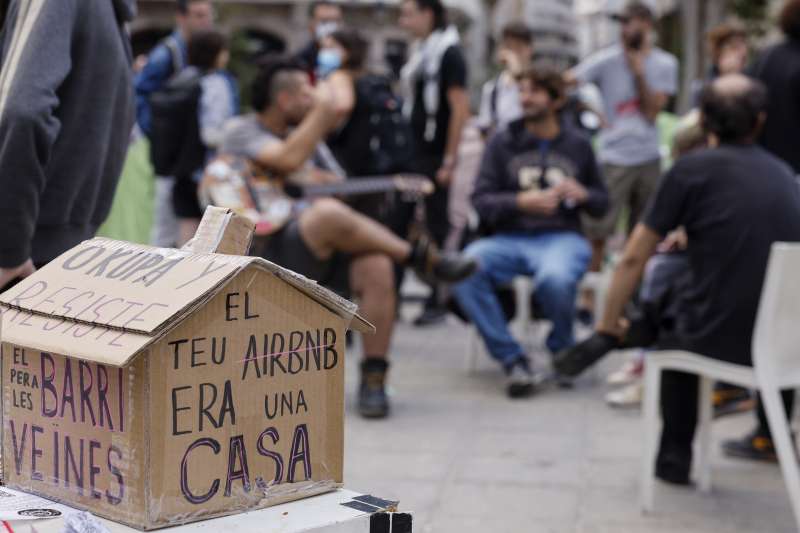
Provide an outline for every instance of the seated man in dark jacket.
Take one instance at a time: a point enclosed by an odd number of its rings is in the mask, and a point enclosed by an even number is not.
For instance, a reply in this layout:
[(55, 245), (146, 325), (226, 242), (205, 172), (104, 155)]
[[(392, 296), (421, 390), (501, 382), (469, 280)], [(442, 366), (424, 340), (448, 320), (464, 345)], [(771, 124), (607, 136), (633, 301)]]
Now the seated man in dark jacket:
[(560, 73), (545, 69), (537, 69), (525, 73), (520, 80), (520, 98), (524, 116), (491, 139), (484, 155), (472, 200), (482, 222), (493, 230), (493, 236), (476, 241), (467, 248), (466, 255), (477, 259), (480, 267), (474, 275), (454, 287), (454, 294), (462, 310), (477, 327), (492, 357), (502, 364), (508, 376), (508, 392), (511, 397), (527, 396), (534, 390), (534, 378), (527, 355), (522, 347), (511, 335), (494, 289), (520, 275), (534, 276), (536, 281), (536, 297), (543, 312), (554, 324), (546, 345), (553, 354), (572, 345), (576, 287), (587, 269), (591, 254), (590, 246), (581, 233), (579, 213), (582, 209), (594, 216), (601, 216), (607, 208), (608, 198), (590, 143), (582, 135), (561, 127), (559, 111), (564, 101), (564, 86)]
[[(720, 77), (705, 89), (701, 98), (702, 122), (711, 147), (682, 157), (664, 178), (642, 221), (635, 228), (614, 274), (603, 317), (594, 336), (558, 356), (554, 365), (564, 374), (577, 375), (623, 341), (625, 345), (648, 345), (663, 349), (683, 349), (726, 362), (742, 365), (752, 365), (751, 345), (757, 311), (771, 247), (774, 242), (800, 242), (800, 191), (790, 166), (754, 143), (766, 118), (767, 92), (762, 83), (738, 74)], [(635, 321), (624, 320), (623, 311), (639, 283), (646, 263), (665, 234), (682, 225), (688, 237), (687, 255), (692, 280), (674, 296), (677, 307), (673, 331), (668, 336), (659, 331), (655, 340), (641, 337)], [(664, 423), (656, 465), (656, 477), (675, 484), (688, 484), (692, 457), (692, 444), (697, 420), (698, 376), (679, 372), (664, 372), (660, 399)], [(764, 441), (763, 448), (772, 448), (764, 411), (759, 410), (759, 428), (753, 437)], [(783, 396), (789, 408), (790, 393)]]

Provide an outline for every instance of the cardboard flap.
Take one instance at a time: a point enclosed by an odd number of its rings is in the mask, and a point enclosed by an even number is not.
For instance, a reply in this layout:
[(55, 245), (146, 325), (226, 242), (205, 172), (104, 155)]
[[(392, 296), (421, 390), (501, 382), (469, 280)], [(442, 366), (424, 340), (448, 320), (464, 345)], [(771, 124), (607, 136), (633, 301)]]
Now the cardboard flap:
[(294, 287), (327, 309), (350, 322), (350, 328), (362, 333), (375, 334), (375, 327), (361, 316), (357, 314), (358, 306), (354, 303), (323, 287), (316, 282), (264, 259), (259, 258), (254, 261), (255, 265), (275, 275), (280, 279)]
[(214, 254), (195, 254), (190, 251), (158, 248), (99, 238), (82, 243), (62, 255), (0, 296), (0, 303), (44, 317), (66, 319), (77, 323), (100, 326), (153, 336), (197, 307), (216, 289), (251, 262), (253, 258)]
[(101, 326), (84, 325), (65, 319), (40, 316), (27, 312), (0, 306), (2, 317), (2, 341), (50, 353), (66, 354), (81, 359), (119, 367), (126, 366), (143, 348), (158, 339), (151, 336), (105, 328)]

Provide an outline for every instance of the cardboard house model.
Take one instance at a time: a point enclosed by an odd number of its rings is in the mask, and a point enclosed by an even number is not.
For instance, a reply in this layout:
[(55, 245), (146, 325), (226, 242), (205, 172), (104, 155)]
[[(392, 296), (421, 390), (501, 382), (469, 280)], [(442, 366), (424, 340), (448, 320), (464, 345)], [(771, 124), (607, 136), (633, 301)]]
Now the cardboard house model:
[(343, 377), (346, 328), (370, 332), (374, 329), (356, 314), (356, 306), (303, 277), (261, 259), (209, 252), (244, 253), (252, 235), (252, 224), (226, 210), (209, 207), (197, 236), (186, 250), (160, 249), (100, 238), (81, 243), (0, 296), (2, 315), (2, 440), (3, 480), (8, 486), (47, 497), (141, 529), (153, 529), (272, 505), (329, 491), (341, 484), (343, 464)]

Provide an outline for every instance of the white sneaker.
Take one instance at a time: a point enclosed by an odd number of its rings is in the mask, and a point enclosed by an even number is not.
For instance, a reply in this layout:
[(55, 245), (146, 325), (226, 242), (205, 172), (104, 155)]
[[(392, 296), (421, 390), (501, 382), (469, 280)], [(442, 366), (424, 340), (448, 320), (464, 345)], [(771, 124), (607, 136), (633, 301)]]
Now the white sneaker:
[(614, 386), (627, 385), (635, 382), (641, 378), (643, 373), (643, 359), (638, 355), (633, 359), (628, 361), (624, 364), (616, 371), (609, 375), (606, 380), (608, 385)]
[(643, 383), (639, 382), (630, 385), (618, 390), (610, 392), (606, 395), (605, 399), (608, 405), (612, 407), (623, 408), (630, 408), (639, 406), (641, 404), (643, 396)]

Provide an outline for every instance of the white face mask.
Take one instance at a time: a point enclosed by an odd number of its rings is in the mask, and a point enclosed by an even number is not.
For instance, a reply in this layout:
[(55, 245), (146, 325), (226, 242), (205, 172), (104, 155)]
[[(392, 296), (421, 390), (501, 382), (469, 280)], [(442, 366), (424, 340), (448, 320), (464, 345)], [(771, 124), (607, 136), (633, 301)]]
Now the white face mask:
[(339, 23), (334, 21), (328, 21), (320, 23), (316, 26), (315, 37), (318, 42), (327, 37), (337, 30), (339, 29)]

